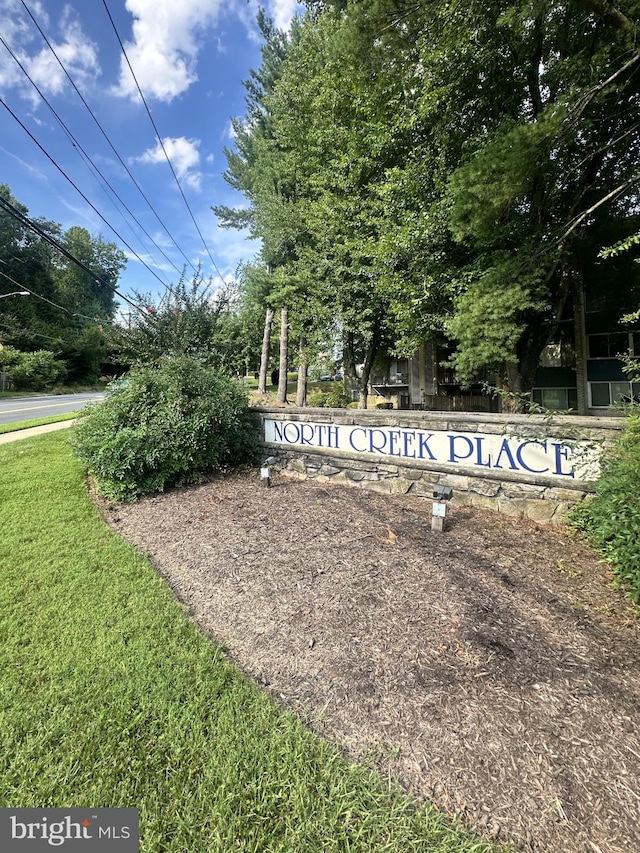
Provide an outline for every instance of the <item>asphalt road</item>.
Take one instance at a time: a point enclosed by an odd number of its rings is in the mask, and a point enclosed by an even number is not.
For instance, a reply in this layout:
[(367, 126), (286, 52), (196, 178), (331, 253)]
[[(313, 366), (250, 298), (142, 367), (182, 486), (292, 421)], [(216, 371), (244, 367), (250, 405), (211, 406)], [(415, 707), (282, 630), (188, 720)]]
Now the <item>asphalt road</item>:
[(62, 395), (50, 395), (6, 398), (0, 400), (0, 423), (5, 424), (47, 417), (52, 415), (56, 415), (79, 411), (89, 402), (104, 399), (104, 393), (96, 392)]

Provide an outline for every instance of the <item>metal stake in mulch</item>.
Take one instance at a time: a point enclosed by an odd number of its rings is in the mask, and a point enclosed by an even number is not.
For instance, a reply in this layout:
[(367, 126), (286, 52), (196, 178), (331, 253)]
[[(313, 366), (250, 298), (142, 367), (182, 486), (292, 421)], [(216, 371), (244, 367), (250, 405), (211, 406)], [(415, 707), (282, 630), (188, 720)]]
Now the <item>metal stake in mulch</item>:
[(432, 531), (437, 532), (443, 532), (447, 506), (446, 501), (449, 501), (453, 495), (452, 487), (436, 484), (433, 489), (432, 520)]
[(271, 487), (271, 467), (276, 464), (277, 460), (275, 456), (270, 456), (265, 460), (260, 469), (261, 485), (264, 487)]

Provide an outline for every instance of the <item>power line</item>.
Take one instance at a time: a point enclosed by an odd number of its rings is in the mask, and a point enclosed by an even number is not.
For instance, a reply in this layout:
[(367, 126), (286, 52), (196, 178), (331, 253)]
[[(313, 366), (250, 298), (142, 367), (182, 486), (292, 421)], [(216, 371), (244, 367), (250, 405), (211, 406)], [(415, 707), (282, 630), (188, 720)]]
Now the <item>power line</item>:
[(22, 5), (52, 53), (76, 93), (118, 160), (165, 232), (190, 267), (195, 271), (195, 266), (178, 244), (166, 225), (161, 218), (114, 145), (62, 62), (39, 24), (26, 4), (25, 0), (21, 0)]
[(95, 272), (82, 261), (76, 257), (56, 240), (17, 208), (0, 195), (0, 207), (4, 208), (5, 212), (35, 233), (63, 255), (92, 276), (96, 282), (104, 285), (127, 303), (141, 312), (144, 313), (141, 307), (123, 294), (115, 287), (103, 276)]
[(108, 7), (106, 0), (103, 0), (103, 3), (124, 57), (128, 66), (143, 104), (173, 176), (180, 193), (198, 234), (207, 253), (222, 283), (226, 283), (216, 263), (211, 254), (186, 197), (176, 173), (167, 152), (161, 135), (157, 127), (132, 67), (117, 29)]
[(77, 312), (73, 312), (68, 309), (37, 293), (22, 283), (17, 281), (12, 277), (0, 270), (0, 275), (14, 284), (26, 291), (31, 295), (39, 299), (68, 314), (72, 317), (80, 317), (100, 324), (109, 322), (109, 318), (101, 318), (97, 316), (91, 317)]
[(157, 279), (162, 286), (166, 288), (167, 286), (157, 274), (139, 255), (109, 222), (48, 152), (2, 98), (0, 98), (0, 104), (4, 107), (38, 147), (41, 151), (94, 211), (106, 225), (152, 275)]
[[(53, 115), (68, 138), (72, 145), (83, 159), (88, 168), (93, 169), (110, 190), (156, 248), (174, 268), (179, 275), (181, 271), (164, 252), (142, 225), (92, 159), (72, 133), (52, 105), (33, 80), (4, 38), (0, 34), (0, 42), (2, 43)], [(170, 288), (165, 282), (165, 288)]]

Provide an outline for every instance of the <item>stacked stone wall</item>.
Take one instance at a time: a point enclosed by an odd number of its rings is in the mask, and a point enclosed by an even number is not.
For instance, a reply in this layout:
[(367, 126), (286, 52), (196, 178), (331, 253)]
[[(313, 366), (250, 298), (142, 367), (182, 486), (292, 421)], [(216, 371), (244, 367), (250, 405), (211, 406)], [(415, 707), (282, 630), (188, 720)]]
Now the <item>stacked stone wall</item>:
[[(516, 436), (524, 443), (567, 447), (586, 446), (594, 459), (620, 434), (623, 424), (619, 418), (584, 418), (560, 416), (551, 420), (537, 416), (460, 413), (303, 409), (288, 407), (254, 409), (261, 426), (264, 451), (276, 457), (281, 471), (286, 475), (342, 484), (390, 494), (410, 494), (432, 499), (435, 484), (450, 486), (453, 490), (452, 504), (481, 507), (542, 523), (561, 524), (568, 510), (592, 491), (596, 474), (581, 479), (564, 472), (562, 476), (539, 475), (528, 470), (498, 470), (443, 460), (393, 458), (388, 455), (362, 454), (332, 447), (311, 447), (304, 441), (305, 429), (302, 425), (324, 425), (325, 436), (329, 427), (339, 426), (361, 430), (391, 430), (396, 433), (419, 430), (451, 435), (464, 443), (466, 437), (479, 443), (492, 436)], [(298, 426), (287, 428), (290, 436), (303, 435), (302, 443), (282, 441), (282, 432), (289, 422)], [(265, 441), (265, 428), (273, 438), (275, 420), (277, 441)]]

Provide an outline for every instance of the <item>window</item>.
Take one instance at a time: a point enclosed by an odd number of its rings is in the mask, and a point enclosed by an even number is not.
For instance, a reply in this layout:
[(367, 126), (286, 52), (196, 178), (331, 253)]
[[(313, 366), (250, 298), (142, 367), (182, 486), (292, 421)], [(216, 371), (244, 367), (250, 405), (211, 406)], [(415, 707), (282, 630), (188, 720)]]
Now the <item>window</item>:
[(618, 382), (589, 382), (590, 398), (590, 407), (595, 408), (607, 407), (611, 405), (618, 405), (633, 402), (640, 403), (640, 383)]
[(589, 359), (612, 358), (616, 358), (623, 354), (629, 354), (630, 345), (629, 334), (625, 332), (618, 332), (614, 333), (593, 334), (588, 336)]
[(538, 388), (532, 390), (532, 401), (546, 410), (565, 411), (577, 408), (577, 389), (573, 388)]

